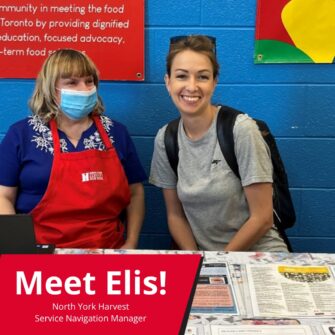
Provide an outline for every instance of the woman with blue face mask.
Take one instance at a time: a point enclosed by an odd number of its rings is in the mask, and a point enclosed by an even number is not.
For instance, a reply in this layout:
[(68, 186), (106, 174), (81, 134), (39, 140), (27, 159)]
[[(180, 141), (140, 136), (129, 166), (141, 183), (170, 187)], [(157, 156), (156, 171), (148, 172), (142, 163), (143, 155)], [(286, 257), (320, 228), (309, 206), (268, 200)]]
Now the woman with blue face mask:
[[(61, 248), (136, 248), (144, 215), (144, 192), (142, 182), (146, 179), (146, 175), (140, 163), (133, 143), (125, 127), (121, 124), (103, 114), (104, 108), (98, 93), (98, 72), (93, 62), (84, 54), (75, 50), (61, 49), (50, 55), (43, 65), (36, 81), (35, 89), (29, 104), (33, 115), (11, 126), (0, 146), (0, 214), (23, 213), (30, 213), (33, 217), (37, 242), (43, 244), (53, 244)], [(127, 230), (119, 217), (124, 213)]]

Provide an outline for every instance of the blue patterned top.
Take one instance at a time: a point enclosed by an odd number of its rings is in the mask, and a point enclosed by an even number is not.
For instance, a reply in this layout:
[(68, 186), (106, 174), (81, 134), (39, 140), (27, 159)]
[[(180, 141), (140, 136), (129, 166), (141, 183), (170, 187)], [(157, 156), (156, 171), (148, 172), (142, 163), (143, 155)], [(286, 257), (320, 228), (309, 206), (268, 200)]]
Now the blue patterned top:
[[(18, 193), (15, 207), (17, 213), (29, 213), (38, 203), (46, 191), (51, 171), (54, 151), (51, 131), (48, 125), (44, 124), (38, 116), (31, 116), (12, 125), (0, 145), (0, 185), (14, 187), (18, 187)], [(130, 184), (146, 181), (147, 177), (137, 155), (135, 147), (125, 126), (105, 116), (100, 116), (103, 126), (112, 142), (116, 150)], [(83, 134), (76, 147), (69, 141), (64, 132), (58, 129), (62, 152), (73, 152), (91, 149), (104, 150), (105, 147), (94, 122)]]

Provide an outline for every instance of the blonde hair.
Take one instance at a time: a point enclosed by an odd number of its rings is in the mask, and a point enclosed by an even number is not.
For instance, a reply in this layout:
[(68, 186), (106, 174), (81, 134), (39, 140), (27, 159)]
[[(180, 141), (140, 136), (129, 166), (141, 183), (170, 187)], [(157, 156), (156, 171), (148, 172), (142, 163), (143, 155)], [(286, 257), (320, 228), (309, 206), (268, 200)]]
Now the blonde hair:
[[(92, 60), (85, 54), (76, 50), (70, 49), (60, 49), (51, 54), (45, 61), (37, 77), (33, 94), (29, 102), (29, 106), (32, 111), (32, 113), (38, 116), (46, 123), (53, 118), (57, 118), (59, 111), (59, 106), (56, 101), (56, 82), (61, 78), (79, 77), (92, 76), (97, 89), (99, 82), (98, 71)], [(98, 101), (93, 113), (98, 115), (104, 113), (104, 107), (101, 98), (98, 96)]]

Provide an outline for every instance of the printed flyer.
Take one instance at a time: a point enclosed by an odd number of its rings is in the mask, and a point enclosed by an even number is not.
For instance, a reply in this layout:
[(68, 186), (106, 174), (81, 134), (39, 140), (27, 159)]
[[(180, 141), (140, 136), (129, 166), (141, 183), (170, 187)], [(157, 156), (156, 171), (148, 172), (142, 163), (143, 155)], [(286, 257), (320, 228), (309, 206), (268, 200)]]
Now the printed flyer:
[(233, 287), (227, 263), (204, 263), (200, 273), (192, 308), (192, 313), (215, 313), (238, 314), (238, 310), (235, 293)]
[(255, 316), (335, 316), (335, 280), (328, 266), (298, 266), (269, 264), (263, 265), (259, 265), (247, 264), (247, 270), (250, 290), (250, 294)]

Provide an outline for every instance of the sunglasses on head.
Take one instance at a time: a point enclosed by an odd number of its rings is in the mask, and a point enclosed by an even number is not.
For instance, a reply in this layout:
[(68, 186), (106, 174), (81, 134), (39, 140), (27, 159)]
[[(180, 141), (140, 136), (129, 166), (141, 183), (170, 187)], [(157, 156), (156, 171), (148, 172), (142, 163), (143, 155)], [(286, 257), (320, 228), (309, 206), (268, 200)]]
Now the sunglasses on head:
[[(180, 36), (175, 36), (170, 38), (170, 47), (174, 44), (178, 43), (178, 42), (186, 40), (190, 37), (196, 35), (178, 35)], [(210, 40), (213, 45), (213, 51), (215, 55), (216, 53), (216, 38), (212, 36), (206, 35), (200, 35), (198, 36), (202, 36)]]

